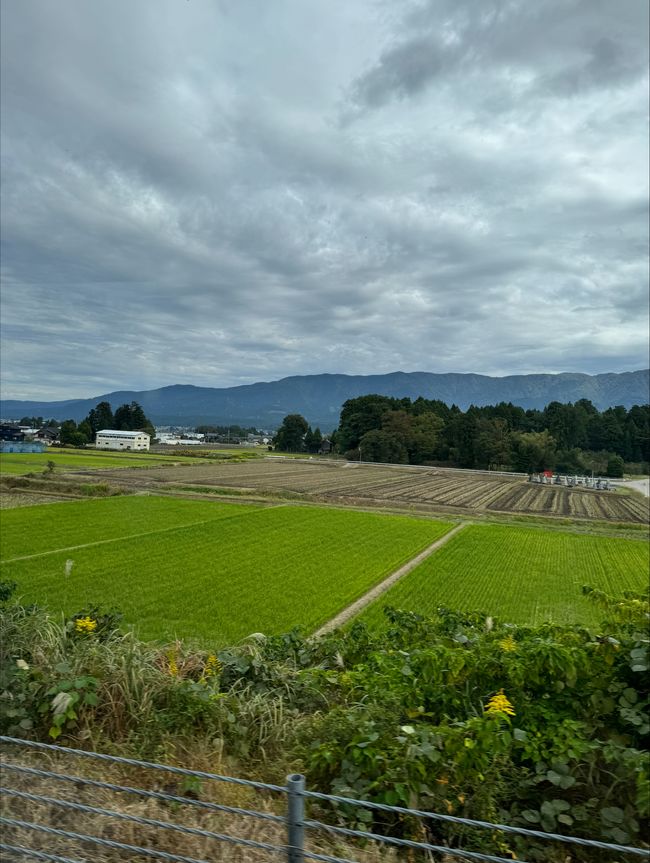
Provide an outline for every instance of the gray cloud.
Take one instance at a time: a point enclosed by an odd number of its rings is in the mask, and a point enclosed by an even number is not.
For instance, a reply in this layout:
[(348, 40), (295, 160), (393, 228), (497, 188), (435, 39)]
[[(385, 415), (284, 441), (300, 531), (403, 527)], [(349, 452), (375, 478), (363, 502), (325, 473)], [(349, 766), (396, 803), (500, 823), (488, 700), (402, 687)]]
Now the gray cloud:
[(473, 3), (450, 0), (399, 5), (363, 0), (330, 8), (289, 0), (275, 4), (163, 0), (23, 1), (2, 6), (2, 369), (4, 395), (9, 398), (86, 396), (124, 387), (147, 388), (176, 382), (220, 386), (320, 371), (366, 373), (397, 370), (469, 371), (499, 374), (539, 371), (622, 371), (647, 365), (647, 8), (634, 0)]

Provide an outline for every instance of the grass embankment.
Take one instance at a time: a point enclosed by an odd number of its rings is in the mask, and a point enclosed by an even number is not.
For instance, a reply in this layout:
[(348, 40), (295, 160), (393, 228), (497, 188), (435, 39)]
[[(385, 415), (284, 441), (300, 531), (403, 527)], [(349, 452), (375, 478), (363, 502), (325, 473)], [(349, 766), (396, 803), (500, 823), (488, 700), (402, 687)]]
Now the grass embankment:
[(386, 605), (433, 616), (439, 606), (470, 610), (482, 609), (502, 621), (536, 625), (544, 622), (593, 624), (599, 620), (599, 612), (582, 596), (581, 588), (585, 583), (617, 596), (628, 590), (644, 590), (647, 586), (650, 557), (647, 543), (637, 540), (603, 537), (494, 525), (471, 525), (401, 580), (362, 613), (361, 619), (373, 628), (388, 626), (382, 610)]
[[(254, 632), (279, 633), (298, 625), (313, 631), (447, 531), (451, 525), (402, 517), (315, 508), (267, 507), (149, 497), (129, 497), (3, 512), (1, 579), (16, 581), (23, 599), (69, 613), (88, 605), (118, 606), (142, 638), (195, 637), (213, 645), (236, 641)], [(65, 576), (67, 560), (73, 560), (71, 572)]]

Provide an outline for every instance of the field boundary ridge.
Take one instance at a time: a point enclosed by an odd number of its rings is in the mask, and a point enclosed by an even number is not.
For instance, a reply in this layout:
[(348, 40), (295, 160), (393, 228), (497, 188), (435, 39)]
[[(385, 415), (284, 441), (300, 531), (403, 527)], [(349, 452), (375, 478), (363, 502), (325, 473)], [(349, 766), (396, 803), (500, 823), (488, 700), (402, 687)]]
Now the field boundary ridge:
[(471, 524), (471, 522), (462, 522), (454, 527), (375, 586), (354, 602), (345, 608), (313, 633), (313, 637), (320, 637), (344, 624), (357, 615), (360, 611), (386, 591), (423, 561), (458, 534), (463, 529)]

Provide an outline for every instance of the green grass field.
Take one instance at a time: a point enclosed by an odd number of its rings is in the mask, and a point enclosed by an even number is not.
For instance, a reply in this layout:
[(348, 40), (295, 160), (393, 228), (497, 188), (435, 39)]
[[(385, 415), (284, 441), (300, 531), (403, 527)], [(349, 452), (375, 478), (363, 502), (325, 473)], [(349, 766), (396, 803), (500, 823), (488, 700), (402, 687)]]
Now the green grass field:
[(382, 610), (387, 605), (432, 616), (438, 606), (467, 610), (485, 611), (503, 622), (538, 624), (550, 620), (560, 623), (599, 623), (603, 614), (581, 595), (581, 586), (587, 584), (615, 595), (621, 595), (624, 590), (642, 591), (647, 588), (650, 563), (649, 548), (645, 541), (572, 534), (497, 525), (474, 525), (466, 528), (452, 540), (396, 584), (363, 612), (359, 618), (375, 629), (387, 626)]
[(55, 463), (55, 473), (70, 470), (108, 469), (147, 466), (159, 464), (188, 463), (192, 462), (191, 458), (179, 456), (142, 453), (111, 453), (88, 450), (49, 450), (42, 453), (0, 453), (0, 474), (22, 475), (32, 472), (38, 473), (44, 470), (48, 461)]
[[(194, 637), (211, 644), (233, 642), (253, 632), (280, 633), (300, 624), (308, 631), (318, 627), (451, 527), (435, 521), (331, 509), (285, 507), (261, 508), (245, 505), (148, 497), (121, 497), (4, 511), (2, 515), (2, 561), (0, 579), (16, 581), (21, 599), (72, 613), (89, 604), (118, 607), (143, 638)], [(69, 576), (65, 575), (66, 560), (75, 561)]]

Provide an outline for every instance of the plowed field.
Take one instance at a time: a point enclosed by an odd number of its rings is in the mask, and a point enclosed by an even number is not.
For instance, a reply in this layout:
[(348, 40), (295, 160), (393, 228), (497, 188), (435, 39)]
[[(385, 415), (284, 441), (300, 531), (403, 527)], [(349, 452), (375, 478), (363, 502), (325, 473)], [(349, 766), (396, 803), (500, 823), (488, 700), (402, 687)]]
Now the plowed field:
[(621, 495), (614, 491), (604, 492), (556, 486), (532, 485), (521, 477), (465, 472), (434, 468), (395, 467), (337, 462), (260, 459), (249, 463), (233, 464), (198, 464), (174, 467), (160, 467), (150, 470), (140, 468), (136, 473), (122, 470), (115, 474), (122, 485), (131, 480), (136, 485), (180, 485), (195, 490), (220, 488), (267, 492), (293, 492), (316, 500), (365, 505), (382, 505), (464, 514), (478, 512), (515, 513), (622, 522), (648, 523), (648, 500), (636, 494)]

